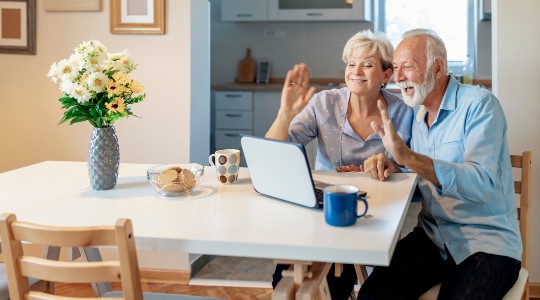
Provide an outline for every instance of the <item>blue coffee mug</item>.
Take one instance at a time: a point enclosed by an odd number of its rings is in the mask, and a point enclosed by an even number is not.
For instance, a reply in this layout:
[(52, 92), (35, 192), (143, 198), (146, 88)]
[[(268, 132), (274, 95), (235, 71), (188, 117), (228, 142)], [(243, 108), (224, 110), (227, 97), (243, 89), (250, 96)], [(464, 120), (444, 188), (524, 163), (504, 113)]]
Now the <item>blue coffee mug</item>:
[[(353, 185), (332, 185), (323, 189), (324, 198), (323, 199), (324, 214), (326, 223), (335, 226), (341, 226), (339, 227), (354, 225), (357, 219), (366, 215), (368, 208), (368, 204), (364, 197), (358, 195), (359, 188)], [(359, 216), (357, 213), (357, 208), (358, 200), (362, 201), (365, 207), (364, 211)]]

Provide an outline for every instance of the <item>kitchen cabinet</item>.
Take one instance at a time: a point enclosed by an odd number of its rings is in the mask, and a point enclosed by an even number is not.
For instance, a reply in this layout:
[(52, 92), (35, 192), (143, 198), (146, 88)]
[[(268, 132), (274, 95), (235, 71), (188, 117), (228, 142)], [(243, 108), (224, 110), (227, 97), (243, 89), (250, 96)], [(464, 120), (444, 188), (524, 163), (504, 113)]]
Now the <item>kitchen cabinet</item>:
[(337, 21), (342, 20), (371, 21), (371, 0), (359, 0), (345, 1), (323, 0), (313, 0), (309, 1), (299, 0), (268, 0), (268, 15), (270, 20), (285, 21)]
[(267, 0), (225, 0), (221, 2), (222, 7), (221, 14), (223, 21), (264, 21), (268, 19), (267, 8)]
[(279, 110), (281, 93), (280, 92), (262, 91), (261, 92), (257, 91), (258, 92), (254, 92), (254, 108), (253, 112), (254, 122), (254, 135), (259, 136), (265, 136), (268, 130), (273, 123), (276, 117)]
[[(240, 138), (242, 134), (253, 135), (253, 92), (247, 91), (217, 91), (215, 94), (214, 112), (213, 113), (215, 130), (214, 131), (214, 147), (213, 151), (219, 149), (241, 149)], [(245, 159), (241, 153), (241, 166), (246, 166)]]
[(304, 0), (223, 0), (221, 3), (221, 13), (222, 21), (248, 22), (251, 21), (352, 21), (372, 21), (371, 14), (372, 10), (371, 6), (372, 0), (352, 0), (350, 4), (346, 1), (324, 0), (312, 0), (308, 1)]
[[(281, 91), (258, 91), (215, 91), (214, 96), (214, 106), (213, 116), (214, 130), (212, 135), (214, 140), (212, 152), (219, 149), (241, 149), (240, 139), (242, 134), (254, 135), (264, 137), (276, 118), (280, 105)], [(314, 163), (317, 150), (317, 141), (315, 140), (305, 146), (306, 153), (311, 167), (314, 168)], [(241, 166), (246, 167), (245, 157), (242, 152), (241, 157)]]

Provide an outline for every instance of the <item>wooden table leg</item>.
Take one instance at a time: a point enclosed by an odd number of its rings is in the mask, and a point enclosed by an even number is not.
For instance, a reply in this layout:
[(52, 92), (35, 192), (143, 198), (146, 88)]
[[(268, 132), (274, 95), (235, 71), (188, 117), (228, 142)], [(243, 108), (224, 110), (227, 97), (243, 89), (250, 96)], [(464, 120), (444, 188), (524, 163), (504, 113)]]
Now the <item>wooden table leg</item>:
[(331, 263), (316, 263), (301, 261), (285, 261), (275, 260), (276, 263), (292, 265), (291, 269), (283, 271), (281, 280), (273, 291), (272, 296), (272, 300), (291, 299), (308, 299), (329, 300), (330, 296), (326, 276), (331, 266)]
[(326, 280), (326, 276), (332, 264), (328, 263), (313, 263), (310, 270), (313, 275), (312, 278), (305, 279), (297, 290), (295, 299), (309, 300), (314, 299), (327, 300), (331, 300), (327, 282)]

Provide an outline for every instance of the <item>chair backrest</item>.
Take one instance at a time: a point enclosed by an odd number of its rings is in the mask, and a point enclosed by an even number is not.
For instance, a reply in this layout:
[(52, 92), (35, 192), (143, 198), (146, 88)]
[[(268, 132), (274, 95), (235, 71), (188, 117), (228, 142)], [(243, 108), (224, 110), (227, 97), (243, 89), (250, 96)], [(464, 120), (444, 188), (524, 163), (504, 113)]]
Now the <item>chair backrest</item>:
[[(98, 282), (122, 282), (124, 300), (142, 300), (143, 298), (132, 225), (130, 219), (119, 219), (114, 226), (86, 227), (62, 227), (39, 225), (26, 222), (18, 222), (14, 214), (3, 214), (0, 218), (0, 236), (3, 246), (3, 251), (8, 277), (8, 285), (11, 299), (57, 299), (56, 296), (40, 292), (31, 291), (28, 282), (28, 277), (32, 277), (53, 282), (77, 283)], [(67, 247), (117, 246), (119, 260), (94, 262), (55, 261), (23, 253), (22, 242), (29, 242), (48, 246)], [(103, 298), (85, 298), (98, 300)]]
[(511, 161), (512, 167), (521, 169), (521, 176), (520, 180), (515, 180), (514, 185), (515, 193), (520, 195), (519, 200), (518, 216), (523, 247), (522, 260), (522, 266), (526, 269), (528, 269), (528, 252), (529, 220), (530, 195), (531, 181), (531, 166), (532, 156), (531, 151), (525, 151), (520, 155), (511, 155)]

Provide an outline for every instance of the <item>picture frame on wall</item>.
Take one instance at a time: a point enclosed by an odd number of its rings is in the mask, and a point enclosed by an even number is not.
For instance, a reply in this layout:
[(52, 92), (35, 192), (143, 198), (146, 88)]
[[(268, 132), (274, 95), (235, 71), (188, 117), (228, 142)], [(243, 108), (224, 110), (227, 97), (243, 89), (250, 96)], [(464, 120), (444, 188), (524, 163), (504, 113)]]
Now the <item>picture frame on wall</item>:
[(45, 11), (52, 12), (64, 12), (85, 11), (101, 11), (101, 0), (44, 0), (44, 7)]
[(36, 54), (36, 0), (0, 0), (0, 53), (21, 54), (28, 54), (32, 55)]
[(114, 34), (165, 34), (165, 0), (110, 0), (110, 31)]

